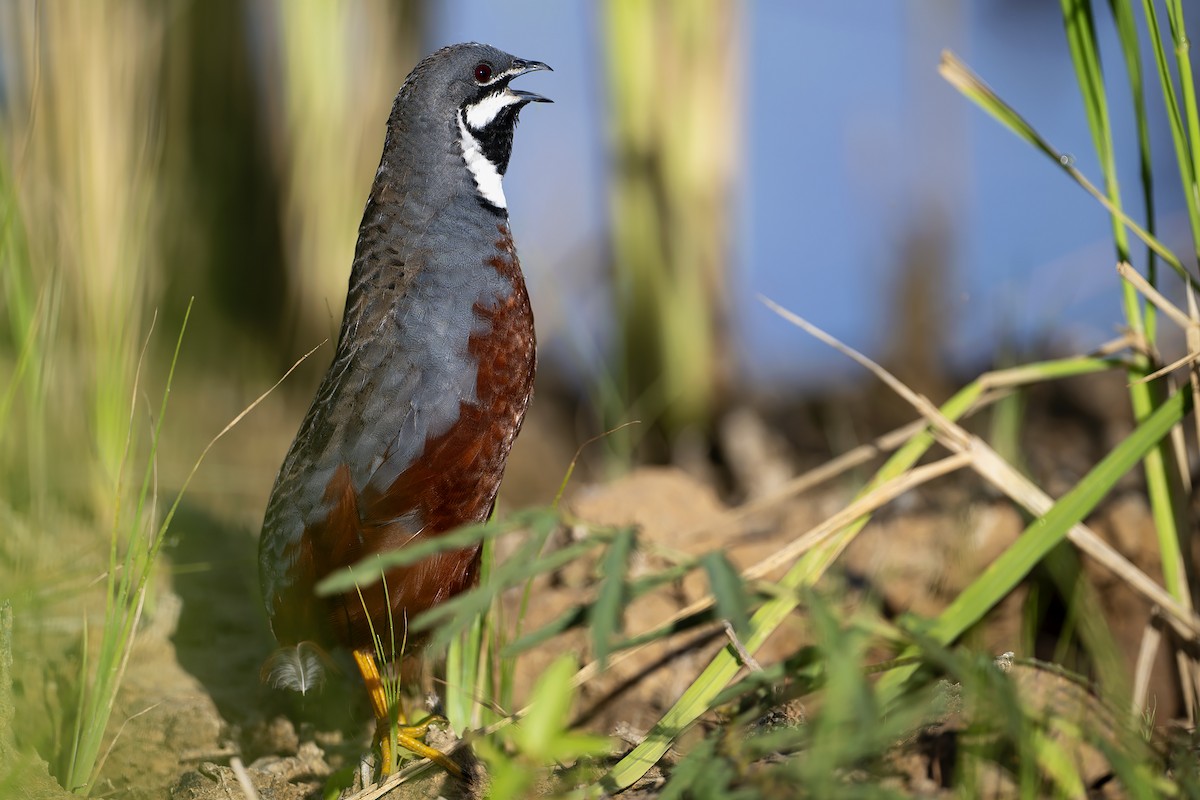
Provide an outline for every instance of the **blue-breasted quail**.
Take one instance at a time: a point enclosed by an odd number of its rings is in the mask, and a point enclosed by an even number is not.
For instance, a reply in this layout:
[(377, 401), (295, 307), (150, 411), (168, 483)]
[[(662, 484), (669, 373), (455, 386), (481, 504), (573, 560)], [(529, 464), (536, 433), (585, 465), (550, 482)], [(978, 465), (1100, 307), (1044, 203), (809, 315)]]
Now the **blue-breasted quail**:
[[(318, 650), (342, 645), (352, 651), (370, 691), (378, 723), (386, 727), (388, 711), (379, 682), (372, 631), (412, 652), (421, 642), (406, 629), (413, 617), (474, 585), (481, 557), (479, 546), (442, 553), (410, 566), (395, 568), (361, 592), (318, 598), (313, 587), (325, 576), (370, 555), (402, 547), (490, 515), (512, 443), (520, 429), (532, 392), (536, 362), (533, 316), (509, 226), (501, 179), (508, 166), (518, 114), (529, 103), (549, 100), (509, 86), (514, 77), (549, 67), (477, 43), (442, 48), (419, 63), (401, 86), (389, 117), (383, 151), (361, 222), (337, 348), (331, 364), (278, 474), (266, 512), (259, 549), (260, 580), (271, 627), (280, 647), (265, 669), (272, 684), (305, 690), (319, 678)], [(455, 770), (445, 756), (402, 734), (400, 744)]]

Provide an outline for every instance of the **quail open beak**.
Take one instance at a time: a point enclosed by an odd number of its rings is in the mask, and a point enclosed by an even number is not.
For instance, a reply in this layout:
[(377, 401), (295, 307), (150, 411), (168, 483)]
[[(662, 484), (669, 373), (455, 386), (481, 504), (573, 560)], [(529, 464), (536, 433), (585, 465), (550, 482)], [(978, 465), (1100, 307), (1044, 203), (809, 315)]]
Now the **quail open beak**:
[(519, 98), (522, 104), (533, 102), (553, 103), (554, 101), (544, 96), (523, 90), (515, 89), (510, 89), (508, 91)]
[[(535, 71), (544, 70), (553, 71), (551, 67), (543, 62), (520, 59), (515, 59), (511, 68), (512, 76), (517, 77)], [(539, 102), (552, 103), (551, 99), (535, 93), (522, 90), (509, 88), (508, 91), (520, 98), (521, 103)]]

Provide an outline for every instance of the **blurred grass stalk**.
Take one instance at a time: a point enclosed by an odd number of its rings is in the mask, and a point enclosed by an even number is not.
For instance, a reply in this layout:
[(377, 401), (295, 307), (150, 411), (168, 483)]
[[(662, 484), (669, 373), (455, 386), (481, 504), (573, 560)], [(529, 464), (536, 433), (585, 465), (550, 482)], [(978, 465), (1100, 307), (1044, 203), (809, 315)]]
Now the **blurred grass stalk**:
[(284, 195), (285, 254), (289, 270), (289, 314), (302, 341), (336, 335), (364, 201), (379, 159), (387, 115), (403, 75), (412, 64), (417, 32), (399, 24), (415, 17), (411, 2), (333, 0), (297, 3), (290, 0), (275, 0), (273, 8), (280, 49), (283, 114), (274, 115), (280, 179)]
[[(164, 20), (157, 6), (137, 0), (96, 0), (86, 3), (50, 4), (12, 3), (0, 10), (3, 69), (2, 167), (4, 309), (18, 354), (5, 404), (4, 455), (7, 484), (16, 489), (22, 478), (19, 461), (29, 463), (25, 500), (10, 494), (14, 513), (29, 516), (29, 530), (50, 546), (47, 512), (53, 503), (72, 509), (82, 498), (96, 527), (111, 530), (106, 608), (99, 646), (91, 649), (87, 619), (83, 625), (83, 655), (74, 707), (65, 715), (75, 726), (69, 751), (44, 755), (58, 762), (57, 774), (67, 788), (87, 794), (94, 785), (109, 720), (162, 532), (155, 533), (152, 489), (157, 429), (138, 496), (131, 498), (121, 476), (126, 461), (138, 453), (132, 406), (145, 312), (161, 285), (157, 205), (160, 157), (158, 94)], [(9, 403), (13, 384), (24, 377), (22, 395)], [(18, 428), (22, 438), (6, 435)]]
[[(725, 380), (729, 354), (727, 287), (741, 136), (742, 6), (728, 0), (672, 0), (657, 4), (634, 0), (610, 0), (603, 7), (609, 91), (610, 146), (614, 165), (610, 200), (620, 365), (625, 385), (609, 411), (608, 428), (635, 415), (654, 422), (670, 439), (689, 428), (703, 429), (709, 424)], [(616, 439), (629, 443), (629, 432)]]
[[(0, 359), (0, 365), (8, 374), (7, 386), (0, 395), (0, 472), (8, 488), (7, 497), (10, 504), (16, 495), (27, 494), (31, 508), (39, 511), (44, 506), (46, 477), (45, 412), (42, 400), (46, 394), (46, 360), (44, 355), (51, 345), (49, 332), (55, 329), (53, 309), (57, 307), (58, 292), (51, 294), (45, 287), (39, 292), (29, 256), (27, 236), (8, 157), (0, 157), (0, 284), (3, 288), (0, 314), (4, 315), (12, 345), (12, 364)], [(19, 395), (25, 399), (18, 413), (24, 425), (14, 425), (11, 421)], [(24, 477), (24, 493), (14, 486), (18, 474)], [(7, 141), (0, 144), (7, 153)]]
[[(97, 0), (85, 3), (49, 4), (9, 3), (0, 12), (4, 58), (3, 159), (26, 236), (27, 259), (7, 259), (6, 288), (14, 289), (5, 303), (11, 326), (34, 332), (33, 308), (43, 308), (41, 338), (55, 350), (39, 349), (26, 409), (32, 416), (72, 416), (75, 393), (82, 387), (87, 419), (84, 441), (29, 440), (31, 460), (45, 458), (45, 446), (86, 447), (85, 458), (78, 451), (57, 462), (92, 468), (87, 482), (96, 511), (110, 516), (126, 439), (129, 395), (144, 312), (159, 284), (155, 270), (157, 169), (159, 160), (157, 84), (161, 60), (162, 22), (150, 5), (130, 0)], [(63, 481), (67, 475), (41, 475), (42, 480)], [(58, 364), (51, 370), (48, 359), (52, 354)]]

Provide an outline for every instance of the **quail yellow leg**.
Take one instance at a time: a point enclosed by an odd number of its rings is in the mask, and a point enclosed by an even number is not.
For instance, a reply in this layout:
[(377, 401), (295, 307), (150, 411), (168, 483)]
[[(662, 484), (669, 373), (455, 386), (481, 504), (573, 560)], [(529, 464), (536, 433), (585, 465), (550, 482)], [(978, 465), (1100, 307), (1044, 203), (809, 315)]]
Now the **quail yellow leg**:
[[(390, 774), (392, 765), (392, 741), (389, 709), (382, 680), (373, 652), (366, 650), (354, 650), (353, 656), (365, 683), (376, 722), (376, 739), (380, 745), (383, 776)], [(443, 753), (419, 740), (427, 733), (431, 719), (417, 726), (399, 725), (394, 742), (401, 747), (438, 764), (455, 776), (461, 776), (461, 769)], [(400, 722), (405, 723), (403, 712), (400, 708)]]

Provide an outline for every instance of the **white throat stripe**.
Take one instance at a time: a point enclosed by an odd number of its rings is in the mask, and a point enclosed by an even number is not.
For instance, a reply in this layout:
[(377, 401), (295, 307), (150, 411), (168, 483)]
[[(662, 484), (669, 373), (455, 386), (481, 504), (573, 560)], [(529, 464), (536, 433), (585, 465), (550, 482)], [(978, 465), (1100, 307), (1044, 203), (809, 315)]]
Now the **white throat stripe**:
[(507, 206), (502, 186), (501, 177), (496, 167), (483, 153), (480, 142), (471, 132), (464, 120), (464, 116), (461, 112), (457, 118), (464, 161), (474, 180), (480, 195), (493, 206), (506, 210)]
[(480, 131), (488, 126), (504, 108), (519, 101), (520, 97), (506, 90), (502, 92), (490, 93), (478, 102), (466, 107), (466, 122), (472, 130)]
[(523, 75), (529, 71), (528, 66), (515, 66), (505, 71), (494, 74), (492, 78), (482, 85), (487, 86), (493, 85), (507, 78)]

